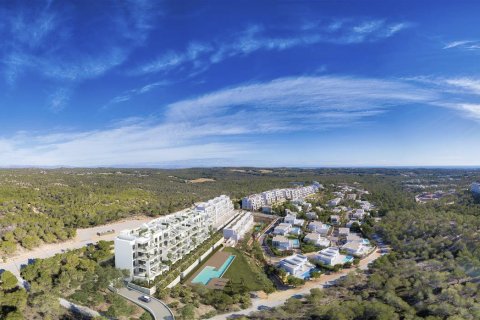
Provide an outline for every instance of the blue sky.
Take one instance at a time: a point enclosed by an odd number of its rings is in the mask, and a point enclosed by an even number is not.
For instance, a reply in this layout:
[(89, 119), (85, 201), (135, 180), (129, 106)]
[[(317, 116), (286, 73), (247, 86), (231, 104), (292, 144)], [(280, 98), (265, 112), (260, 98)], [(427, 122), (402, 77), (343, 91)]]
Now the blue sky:
[(0, 3), (0, 166), (380, 166), (480, 166), (480, 2), (473, 1), (104, 1), (40, 1)]

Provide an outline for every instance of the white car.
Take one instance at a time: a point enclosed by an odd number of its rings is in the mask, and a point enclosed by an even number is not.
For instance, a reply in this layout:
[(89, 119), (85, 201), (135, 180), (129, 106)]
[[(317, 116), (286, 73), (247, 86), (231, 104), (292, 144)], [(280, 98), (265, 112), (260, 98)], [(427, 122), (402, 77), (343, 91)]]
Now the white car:
[(147, 296), (148, 295), (144, 295), (140, 297), (139, 296), (139, 300), (140, 300), (144, 302), (149, 303), (151, 301), (151, 297)]

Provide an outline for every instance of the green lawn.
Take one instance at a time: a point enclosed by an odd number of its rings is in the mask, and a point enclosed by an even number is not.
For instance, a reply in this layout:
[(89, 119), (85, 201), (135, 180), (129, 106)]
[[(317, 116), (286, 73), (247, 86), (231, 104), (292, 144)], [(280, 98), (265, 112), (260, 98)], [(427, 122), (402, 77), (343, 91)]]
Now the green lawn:
[(224, 248), (224, 251), (228, 252), (236, 256), (229, 268), (225, 273), (223, 277), (228, 279), (234, 283), (242, 283), (251, 291), (256, 291), (263, 290), (267, 287), (273, 286), (271, 282), (265, 274), (257, 266), (249, 264), (248, 259), (242, 252), (234, 248)]

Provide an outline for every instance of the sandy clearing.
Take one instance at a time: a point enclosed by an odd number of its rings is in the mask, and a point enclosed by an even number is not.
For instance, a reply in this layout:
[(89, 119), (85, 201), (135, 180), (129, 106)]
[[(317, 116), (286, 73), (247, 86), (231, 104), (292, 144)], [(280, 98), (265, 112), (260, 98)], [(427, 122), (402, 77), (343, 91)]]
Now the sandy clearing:
[[(19, 276), (21, 266), (28, 264), (29, 260), (34, 259), (42, 259), (54, 256), (55, 254), (63, 252), (67, 250), (76, 249), (83, 247), (90, 243), (95, 243), (101, 240), (112, 241), (121, 230), (135, 228), (153, 219), (154, 218), (143, 216), (138, 216), (126, 219), (100, 226), (89, 228), (77, 229), (77, 234), (75, 238), (61, 243), (44, 244), (29, 251), (25, 250), (21, 251), (6, 259), (6, 263), (0, 262), (0, 269), (9, 270), (17, 276)], [(112, 229), (116, 231), (114, 233), (101, 236), (97, 236), (97, 232), (104, 232)]]

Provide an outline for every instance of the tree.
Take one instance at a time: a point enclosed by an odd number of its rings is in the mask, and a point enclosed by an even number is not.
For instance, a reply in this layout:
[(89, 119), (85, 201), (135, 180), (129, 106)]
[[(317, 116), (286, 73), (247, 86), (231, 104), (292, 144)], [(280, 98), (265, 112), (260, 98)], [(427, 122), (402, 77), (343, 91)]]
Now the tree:
[(191, 304), (185, 304), (180, 310), (182, 318), (186, 320), (193, 319), (194, 319), (194, 309), (195, 309), (193, 305)]
[(0, 289), (4, 291), (8, 291), (16, 287), (18, 283), (18, 281), (16, 277), (9, 271), (5, 271), (1, 274), (0, 279)]

